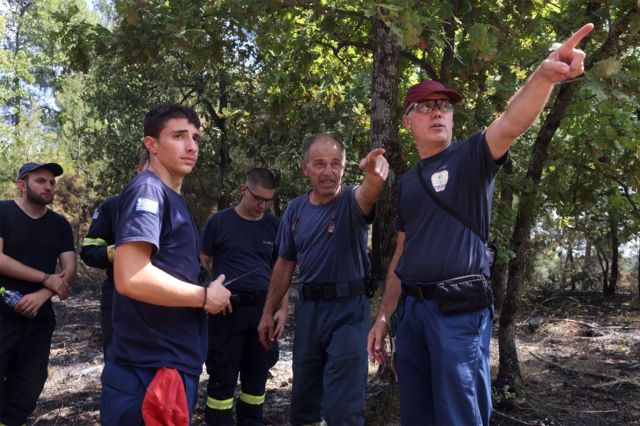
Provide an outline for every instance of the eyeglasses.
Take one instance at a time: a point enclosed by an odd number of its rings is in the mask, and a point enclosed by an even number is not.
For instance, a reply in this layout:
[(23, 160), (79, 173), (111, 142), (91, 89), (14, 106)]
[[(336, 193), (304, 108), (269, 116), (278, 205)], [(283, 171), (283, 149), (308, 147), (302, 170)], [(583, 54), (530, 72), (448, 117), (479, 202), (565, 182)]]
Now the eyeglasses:
[(453, 111), (454, 107), (453, 103), (448, 100), (440, 99), (435, 100), (428, 100), (417, 103), (414, 103), (409, 106), (405, 112), (405, 115), (407, 115), (413, 110), (419, 113), (429, 113), (433, 111), (436, 107), (443, 113), (448, 113)]
[(261, 197), (252, 192), (250, 188), (248, 186), (244, 186), (254, 199), (258, 205), (262, 205), (263, 204), (268, 205), (273, 201), (273, 197), (269, 199)]

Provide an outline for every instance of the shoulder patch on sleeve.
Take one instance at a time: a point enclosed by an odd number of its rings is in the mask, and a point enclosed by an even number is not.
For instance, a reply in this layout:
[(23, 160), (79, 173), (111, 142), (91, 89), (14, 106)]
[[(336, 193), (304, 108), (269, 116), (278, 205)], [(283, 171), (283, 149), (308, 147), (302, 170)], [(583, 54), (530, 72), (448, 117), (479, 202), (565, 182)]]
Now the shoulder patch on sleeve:
[(99, 217), (100, 213), (100, 209), (99, 208), (95, 210), (92, 216), (93, 221), (94, 220), (97, 220)]
[(153, 214), (158, 214), (159, 203), (157, 201), (145, 198), (138, 198), (136, 204), (136, 211), (140, 211), (147, 212)]

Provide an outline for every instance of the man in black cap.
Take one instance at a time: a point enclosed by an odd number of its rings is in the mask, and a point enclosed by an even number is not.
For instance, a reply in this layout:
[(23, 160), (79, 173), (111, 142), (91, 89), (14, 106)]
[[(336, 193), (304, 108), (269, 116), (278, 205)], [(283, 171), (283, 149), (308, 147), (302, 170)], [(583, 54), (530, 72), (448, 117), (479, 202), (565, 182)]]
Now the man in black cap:
[(509, 146), (534, 122), (546, 103), (555, 84), (583, 74), (584, 52), (575, 47), (594, 27), (588, 23), (575, 33), (543, 62), (511, 100), (506, 111), (484, 131), (476, 133), (463, 142), (452, 140), (454, 104), (462, 99), (458, 93), (435, 81), (425, 81), (411, 87), (405, 95), (403, 123), (413, 136), (421, 161), (401, 178), (398, 188), (398, 230), (396, 251), (389, 266), (385, 290), (377, 319), (369, 333), (368, 352), (375, 361), (383, 362), (386, 356), (383, 343), (388, 320), (397, 307), (396, 362), (399, 384), (401, 425), (488, 425), (492, 409), (489, 356), (492, 321), (492, 292), (486, 280), (491, 259), (486, 243), (490, 223), (492, 196), (496, 173), (507, 159)]
[[(55, 190), (55, 177), (63, 173), (62, 167), (55, 163), (26, 163), (19, 170), (17, 185), (21, 194), (20, 199), (0, 201), (0, 283), (7, 289), (20, 292), (23, 296), (13, 308), (0, 302), (0, 423), (9, 426), (25, 424), (27, 418), (33, 411), (46, 380), (51, 338), (56, 324), (55, 316), (50, 299), (55, 294), (62, 300), (69, 295), (69, 286), (76, 274), (76, 259), (73, 235), (69, 221), (46, 207), (53, 201)], [(56, 264), (60, 262), (60, 272), (56, 274)]]

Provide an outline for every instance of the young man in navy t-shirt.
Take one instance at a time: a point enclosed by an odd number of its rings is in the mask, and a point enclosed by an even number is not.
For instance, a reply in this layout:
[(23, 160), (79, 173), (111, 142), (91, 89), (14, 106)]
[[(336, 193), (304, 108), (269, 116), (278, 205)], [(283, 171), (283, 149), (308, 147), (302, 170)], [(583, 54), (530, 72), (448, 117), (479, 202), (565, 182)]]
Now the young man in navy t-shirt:
[(388, 173), (388, 164), (383, 155), (384, 149), (373, 149), (359, 164), (365, 175), (361, 184), (354, 187), (342, 186), (341, 180), (346, 167), (345, 147), (340, 140), (330, 134), (322, 133), (310, 137), (304, 142), (302, 169), (311, 182), (311, 190), (291, 201), (280, 224), (277, 241), (279, 248), (259, 329), (260, 339), (265, 348), (270, 348), (276, 338), (273, 315), (290, 284), (294, 271), (298, 267), (297, 279), (301, 289), (301, 297), (296, 303), (295, 338), (293, 352), (293, 378), (291, 410), (291, 424), (298, 425), (316, 423), (324, 420), (331, 425), (364, 425), (365, 393), (367, 373), (366, 334), (369, 326), (370, 306), (365, 293), (365, 277), (368, 272), (367, 242), (368, 228), (373, 219), (375, 204), (381, 192)]
[[(276, 238), (279, 220), (268, 211), (276, 191), (276, 179), (270, 171), (264, 168), (254, 168), (247, 174), (246, 183), (240, 186), (241, 198), (239, 204), (216, 213), (209, 219), (202, 233), (201, 261), (207, 268), (212, 264), (213, 275), (224, 274), (230, 286), (233, 311), (209, 316), (209, 351), (206, 364), (209, 375), (205, 420), (209, 425), (263, 424), (263, 408), (265, 400), (265, 388), (269, 370), (278, 359), (278, 348), (276, 344), (269, 350), (265, 350), (259, 343), (257, 328), (262, 312), (274, 262), (277, 257)], [(280, 336), (284, 328), (288, 307), (288, 296), (284, 296), (274, 316), (276, 324), (276, 339)], [(234, 395), (239, 374), (241, 381), (241, 390), (235, 408), (237, 421), (233, 420)]]
[[(590, 23), (575, 33), (544, 61), (510, 102), (507, 110), (484, 131), (475, 134), (464, 141), (452, 141), (454, 104), (461, 100), (460, 94), (435, 81), (424, 81), (411, 87), (405, 95), (403, 122), (414, 138), (421, 161), (403, 176), (398, 187), (398, 232), (395, 252), (389, 266), (385, 289), (378, 316), (368, 336), (368, 352), (375, 361), (384, 362), (386, 358), (383, 342), (389, 320), (397, 306), (396, 363), (399, 384), (401, 425), (488, 425), (492, 408), (489, 357), (492, 320), (491, 291), (483, 276), (488, 275), (489, 257), (485, 243), (490, 224), (492, 196), (496, 173), (507, 158), (509, 147), (537, 118), (556, 83), (583, 73), (584, 52), (575, 49), (578, 42), (593, 29)], [(451, 292), (464, 287), (455, 300), (438, 290), (445, 289)], [(453, 304), (458, 306), (457, 312), (445, 312)], [(478, 302), (469, 309), (464, 308), (465, 302)]]
[[(222, 286), (224, 275), (205, 286), (198, 285), (199, 263), (199, 245), (198, 230), (184, 199), (180, 193), (184, 177), (191, 172), (197, 160), (200, 122), (192, 108), (168, 104), (155, 107), (144, 118), (144, 144), (150, 156), (148, 169), (135, 177), (120, 194), (115, 231), (114, 275), (116, 290), (113, 302), (113, 338), (102, 375), (101, 422), (106, 425), (141, 424), (152, 419), (189, 419), (196, 404), (198, 379), (207, 351), (207, 333), (206, 312), (217, 313), (229, 306), (230, 292)], [(157, 385), (171, 401), (157, 399), (159, 394), (151, 390)]]

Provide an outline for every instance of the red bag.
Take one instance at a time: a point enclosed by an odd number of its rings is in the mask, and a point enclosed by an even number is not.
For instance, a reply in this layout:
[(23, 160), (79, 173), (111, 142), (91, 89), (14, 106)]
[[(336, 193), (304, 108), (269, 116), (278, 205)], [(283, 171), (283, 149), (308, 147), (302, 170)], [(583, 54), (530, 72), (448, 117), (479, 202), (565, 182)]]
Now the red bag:
[(142, 405), (142, 413), (144, 422), (146, 426), (189, 426), (189, 415), (185, 387), (181, 377), (177, 370), (170, 368), (159, 368), (156, 373), (147, 390)]

